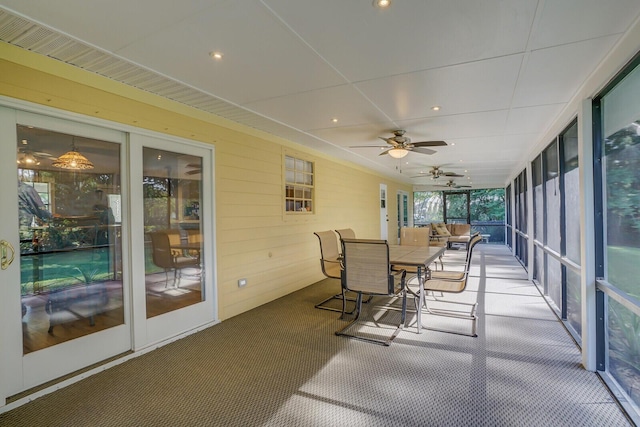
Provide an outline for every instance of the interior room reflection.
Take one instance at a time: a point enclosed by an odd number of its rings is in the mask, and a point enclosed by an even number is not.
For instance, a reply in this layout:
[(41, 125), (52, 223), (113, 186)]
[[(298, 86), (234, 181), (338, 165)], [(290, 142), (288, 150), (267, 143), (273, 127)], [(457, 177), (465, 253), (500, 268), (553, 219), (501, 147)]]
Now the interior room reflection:
[(119, 144), (71, 135), (25, 126), (17, 126), (17, 171), (21, 281), (21, 306), (23, 330), (23, 350), (25, 354), (124, 323), (121, 254), (121, 195), (120, 148)]
[(143, 151), (143, 175), (145, 251), (145, 276), (147, 317), (150, 318), (204, 301), (203, 283), (203, 258), (202, 211), (202, 159), (196, 156), (145, 147)]

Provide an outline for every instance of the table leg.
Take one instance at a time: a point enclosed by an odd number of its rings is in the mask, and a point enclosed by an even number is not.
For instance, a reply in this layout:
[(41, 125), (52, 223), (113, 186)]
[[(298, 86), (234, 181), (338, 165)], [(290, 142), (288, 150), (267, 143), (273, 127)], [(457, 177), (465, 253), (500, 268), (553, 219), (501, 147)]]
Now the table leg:
[(422, 309), (424, 301), (424, 283), (423, 276), (421, 270), (422, 270), (419, 265), (417, 269), (417, 274), (419, 286), (418, 299), (418, 304), (416, 316), (417, 316), (417, 333), (420, 334), (422, 326)]

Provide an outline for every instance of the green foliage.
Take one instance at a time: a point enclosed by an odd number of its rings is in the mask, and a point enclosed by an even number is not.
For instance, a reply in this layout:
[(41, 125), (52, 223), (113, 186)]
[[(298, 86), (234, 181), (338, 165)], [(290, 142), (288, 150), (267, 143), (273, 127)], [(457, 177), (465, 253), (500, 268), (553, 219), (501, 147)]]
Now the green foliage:
[[(495, 221), (504, 222), (505, 218), (505, 193), (504, 189), (499, 188), (497, 189), (492, 189), (470, 190), (470, 214), (472, 222), (490, 222)], [(414, 223), (420, 224), (434, 222), (443, 222), (443, 192), (414, 192)], [(466, 218), (467, 207), (466, 204), (466, 192), (455, 192), (460, 193), (460, 197), (448, 192), (447, 203), (447, 213), (450, 218)]]
[(605, 182), (606, 186), (607, 226), (609, 230), (609, 240), (616, 244), (627, 244), (635, 247), (634, 243), (640, 236), (640, 137), (639, 130), (640, 120), (612, 134), (605, 140), (604, 151), (606, 170)]
[(434, 222), (443, 222), (442, 196), (442, 192), (414, 192), (414, 223), (419, 224), (424, 224)]
[(637, 284), (637, 278), (640, 277), (640, 264), (638, 261), (640, 258), (640, 248), (616, 246), (608, 246), (607, 251), (607, 281), (630, 295), (640, 299), (640, 289)]
[(504, 189), (483, 189), (479, 190), (472, 190), (471, 194), (470, 204), (471, 222), (503, 221), (505, 220), (505, 193)]

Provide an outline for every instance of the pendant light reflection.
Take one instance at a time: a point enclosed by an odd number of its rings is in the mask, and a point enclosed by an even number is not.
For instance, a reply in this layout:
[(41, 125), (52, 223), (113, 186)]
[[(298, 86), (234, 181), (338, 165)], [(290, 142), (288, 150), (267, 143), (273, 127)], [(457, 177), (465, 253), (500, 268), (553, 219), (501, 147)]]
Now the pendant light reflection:
[(18, 165), (23, 166), (36, 166), (40, 165), (40, 161), (30, 152), (26, 152), (21, 154), (17, 160)]
[(67, 152), (56, 159), (52, 164), (55, 167), (64, 169), (77, 170), (81, 170), (94, 169), (94, 164), (79, 152), (77, 150), (75, 146), (75, 139), (73, 139), (72, 144), (71, 151)]

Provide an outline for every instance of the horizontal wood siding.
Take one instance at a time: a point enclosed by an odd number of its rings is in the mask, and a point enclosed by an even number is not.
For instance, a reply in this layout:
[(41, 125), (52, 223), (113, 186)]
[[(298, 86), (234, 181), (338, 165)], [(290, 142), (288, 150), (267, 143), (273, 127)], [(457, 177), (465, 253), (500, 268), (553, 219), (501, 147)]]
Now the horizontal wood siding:
[[(0, 94), (86, 115), (207, 143), (215, 145), (216, 231), (215, 256), (217, 263), (217, 278), (219, 317), (225, 319), (254, 308), (323, 279), (319, 262), (319, 246), (314, 231), (352, 227), (360, 238), (380, 238), (379, 185), (385, 182), (388, 186), (389, 236), (394, 236), (397, 211), (395, 193), (399, 189), (411, 192), (411, 186), (394, 182), (362, 167), (331, 159), (309, 149), (224, 120), (220, 118), (48, 59), (19, 52), (12, 55), (0, 52)], [(313, 214), (284, 214), (283, 159), (284, 153), (315, 162), (315, 194)], [(246, 277), (248, 285), (239, 289), (237, 280)], [(30, 61), (18, 61), (27, 56)]]

